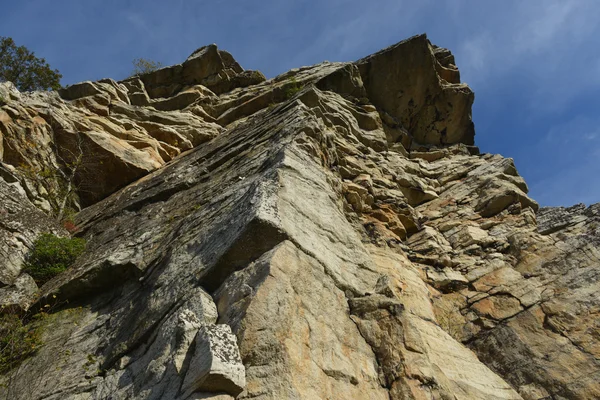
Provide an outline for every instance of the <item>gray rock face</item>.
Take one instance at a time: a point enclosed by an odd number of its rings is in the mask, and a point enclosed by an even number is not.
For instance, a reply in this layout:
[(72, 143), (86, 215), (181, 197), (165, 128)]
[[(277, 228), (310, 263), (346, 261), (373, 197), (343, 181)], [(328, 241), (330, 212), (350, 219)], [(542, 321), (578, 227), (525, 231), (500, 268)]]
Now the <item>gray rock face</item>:
[(37, 293), (38, 287), (32, 277), (26, 273), (22, 273), (13, 281), (11, 285), (0, 288), (0, 308), (3, 312), (19, 314), (27, 310), (30, 306)]
[(45, 232), (51, 232), (60, 236), (65, 236), (69, 233), (58, 223), (48, 217), (28, 199), (27, 192), (20, 184), (17, 171), (11, 166), (3, 163), (0, 166), (0, 256), (1, 260), (0, 277), (0, 308), (14, 312), (21, 312), (27, 309), (32, 304), (38, 289), (37, 285), (29, 275), (21, 271), (24, 265), (26, 256), (38, 235)]
[(195, 341), (195, 349), (185, 378), (183, 382), (182, 391), (191, 393), (200, 391), (211, 392), (225, 392), (235, 396), (243, 391), (246, 383), (245, 378), (245, 370), (238, 349), (236, 337), (232, 334), (229, 326), (224, 324), (218, 325), (202, 326), (198, 332)]
[(578, 204), (571, 207), (547, 207), (540, 209), (538, 216), (538, 231), (543, 235), (554, 233), (561, 230), (571, 230), (594, 224), (600, 223), (600, 204), (595, 204), (586, 208), (584, 204)]
[[(598, 206), (539, 210), (511, 159), (477, 152), (469, 113), (473, 93), (460, 82), (452, 54), (417, 36), (354, 63), (327, 63), (296, 69), (268, 81), (253, 78), (229, 54), (209, 45), (196, 51), (184, 63), (119, 83), (108, 80), (82, 83), (61, 93), (70, 103), (51, 96), (11, 94), (12, 103), (2, 107), (8, 140), (18, 144), (17, 126), (29, 126), (36, 117), (14, 119), (15, 110), (41, 110), (44, 100), (57, 109), (81, 112), (64, 118), (100, 147), (90, 149), (83, 158), (105, 153), (115, 165), (145, 163), (154, 158), (118, 148), (124, 131), (136, 130), (135, 140), (177, 150), (168, 161), (162, 158), (155, 167), (133, 169), (141, 178), (130, 176), (93, 197), (78, 196), (86, 207), (75, 216), (76, 234), (87, 239), (86, 252), (66, 271), (45, 284), (35, 296), (22, 289), (16, 302), (13, 290), (28, 279), (19, 270), (27, 245), (1, 265), (6, 287), (0, 288), (0, 300), (34, 310), (51, 303), (52, 312), (41, 321), (43, 347), (1, 377), (0, 397), (12, 399), (488, 399), (599, 398), (598, 272), (600, 257)], [(13, 174), (0, 188), (13, 205), (36, 215), (37, 226), (56, 226), (53, 219), (31, 203), (41, 195), (17, 188), (28, 179), (16, 167), (7, 167)], [(2, 220), (3, 243), (10, 243), (9, 225), (20, 219), (21, 211)], [(50, 125), (42, 129), (55, 141), (68, 133)], [(22, 222), (16, 230), (33, 238), (39, 230)], [(61, 168), (59, 152), (48, 152), (53, 168)], [(79, 129), (92, 123), (95, 130)]]

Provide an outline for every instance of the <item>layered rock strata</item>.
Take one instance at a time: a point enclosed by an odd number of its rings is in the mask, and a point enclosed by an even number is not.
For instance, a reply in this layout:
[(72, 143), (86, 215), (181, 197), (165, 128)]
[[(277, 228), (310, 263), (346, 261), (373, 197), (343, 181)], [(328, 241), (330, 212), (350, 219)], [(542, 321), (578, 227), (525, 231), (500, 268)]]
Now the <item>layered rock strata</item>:
[[(182, 64), (120, 82), (109, 80), (76, 84), (58, 93), (19, 93), (8, 84), (0, 85), (2, 147), (0, 240), (4, 257), (0, 302), (17, 314), (51, 305), (52, 312), (42, 322), (44, 344), (37, 353), (4, 375), (0, 395), (12, 399), (585, 399), (600, 398), (600, 338), (599, 313), (600, 219), (599, 206), (539, 209), (510, 159), (477, 151), (470, 112), (474, 94), (460, 79), (451, 52), (434, 46), (421, 34), (354, 63), (326, 63), (295, 69), (268, 81), (258, 72), (244, 71), (230, 54), (209, 45), (196, 51)], [(55, 218), (67, 206), (80, 210), (74, 217), (75, 235), (87, 239), (87, 249), (73, 267), (39, 288), (21, 271), (26, 251), (40, 231), (68, 235)]]

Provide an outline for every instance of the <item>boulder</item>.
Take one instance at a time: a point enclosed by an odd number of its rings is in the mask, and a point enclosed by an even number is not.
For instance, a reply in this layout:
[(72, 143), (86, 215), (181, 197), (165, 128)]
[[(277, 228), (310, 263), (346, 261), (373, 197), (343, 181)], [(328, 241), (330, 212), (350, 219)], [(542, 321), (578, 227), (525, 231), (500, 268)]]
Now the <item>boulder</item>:
[(227, 325), (205, 325), (200, 328), (195, 339), (195, 350), (190, 362), (190, 366), (183, 382), (182, 391), (187, 392), (206, 391), (204, 392), (225, 392), (235, 397), (241, 393), (245, 386), (245, 370), (241, 360), (235, 336), (231, 332), (231, 328)]

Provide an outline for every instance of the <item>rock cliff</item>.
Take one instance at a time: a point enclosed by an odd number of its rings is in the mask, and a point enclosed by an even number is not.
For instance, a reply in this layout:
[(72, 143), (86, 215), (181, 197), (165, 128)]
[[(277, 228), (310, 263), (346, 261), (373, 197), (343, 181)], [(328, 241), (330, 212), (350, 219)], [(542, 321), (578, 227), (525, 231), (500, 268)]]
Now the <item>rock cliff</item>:
[[(326, 63), (295, 69), (268, 81), (260, 72), (244, 70), (230, 54), (212, 45), (198, 49), (184, 63), (121, 81), (82, 82), (57, 92), (20, 93), (9, 83), (0, 84), (0, 250), (0, 304), (4, 311), (24, 318), (47, 308), (46, 317), (30, 321), (41, 331), (41, 347), (1, 376), (0, 398), (13, 399), (458, 399), (600, 399), (600, 205), (539, 209), (510, 158), (480, 153), (475, 146), (471, 109), (475, 94), (461, 80), (452, 55), (420, 34), (353, 63)], [(86, 238), (88, 247), (73, 266), (40, 287), (22, 268), (35, 239), (42, 232)]]

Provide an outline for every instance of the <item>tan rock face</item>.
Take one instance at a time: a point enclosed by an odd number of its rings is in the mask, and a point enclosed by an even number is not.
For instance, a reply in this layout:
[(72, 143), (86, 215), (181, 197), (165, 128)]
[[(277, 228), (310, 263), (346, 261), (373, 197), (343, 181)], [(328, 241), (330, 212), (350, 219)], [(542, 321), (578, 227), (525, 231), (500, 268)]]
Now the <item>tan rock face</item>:
[(183, 64), (119, 82), (107, 79), (96, 82), (84, 82), (73, 85), (59, 91), (62, 100), (54, 93), (20, 93), (9, 84), (3, 84), (0, 93), (7, 102), (0, 112), (0, 131), (2, 135), (2, 161), (20, 169), (27, 182), (30, 199), (47, 211), (59, 212), (66, 198), (69, 207), (76, 209), (92, 204), (159, 167), (179, 154), (211, 139), (223, 131), (206, 112), (196, 106), (200, 102), (218, 98), (208, 87), (220, 92), (264, 81), (262, 75), (243, 70), (230, 55), (211, 45), (196, 52)]
[[(231, 56), (212, 45), (198, 49), (182, 64), (120, 82), (109, 80), (76, 84), (57, 94), (16, 92), (7, 84), (0, 85), (1, 95), (9, 101), (0, 107), (1, 148), (0, 193), (6, 204), (0, 214), (1, 278), (0, 299), (11, 312), (39, 307), (50, 300), (57, 303), (46, 320), (41, 350), (1, 378), (0, 395), (13, 399), (421, 399), (600, 399), (599, 325), (600, 206), (542, 209), (531, 198), (511, 159), (477, 152), (470, 112), (473, 94), (461, 81), (452, 54), (419, 35), (354, 63), (326, 63), (294, 70), (267, 81), (258, 73), (243, 70)], [(21, 268), (28, 247), (42, 229), (63, 234), (52, 216), (64, 204), (85, 206), (73, 221), (89, 245), (75, 265), (34, 292)], [(72, 182), (72, 197), (63, 195)]]
[(468, 86), (461, 84), (458, 76), (450, 76), (452, 70), (440, 64), (434, 50), (424, 34), (399, 43), (357, 62), (370, 100), (378, 107), (398, 122), (401, 126), (409, 131), (418, 143), (435, 145), (461, 143), (472, 145), (474, 141), (474, 130), (470, 112), (474, 97), (473, 93)]

